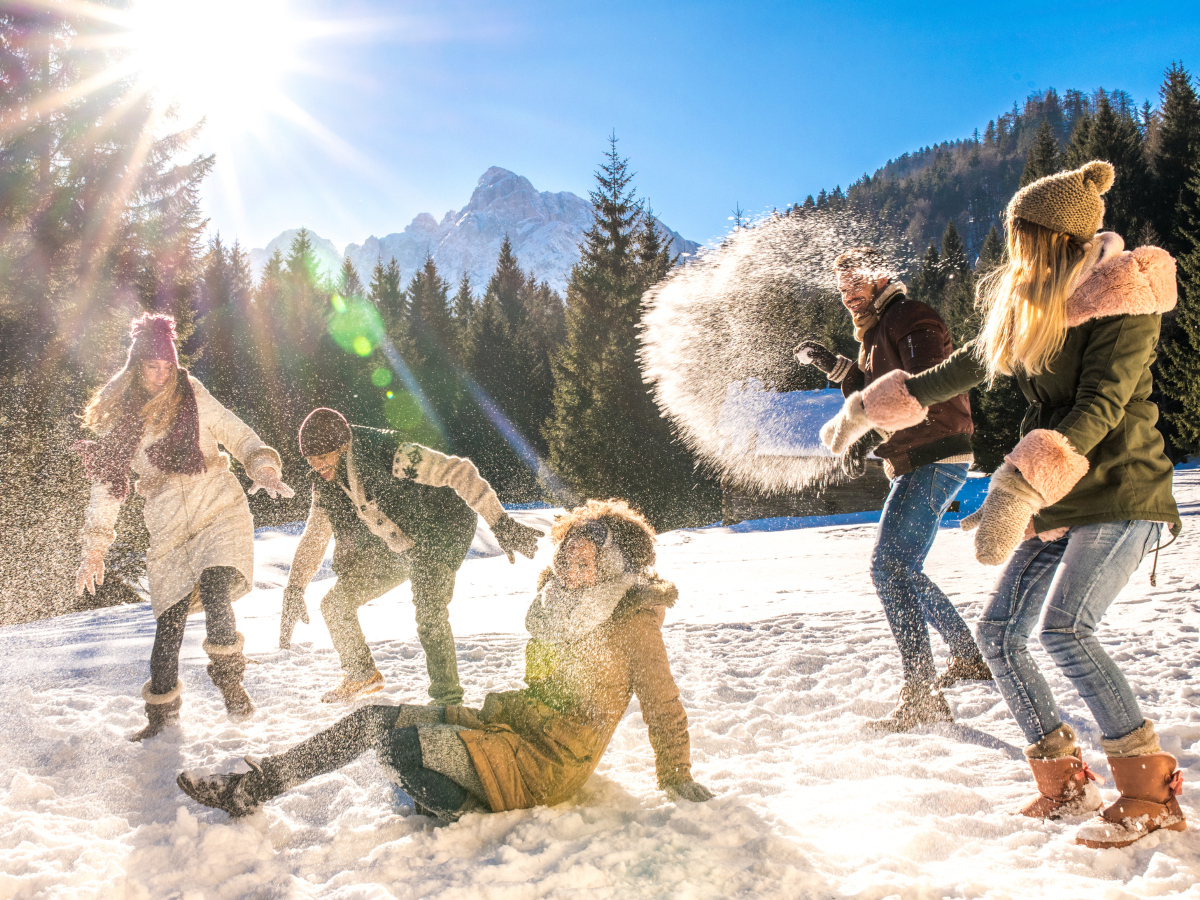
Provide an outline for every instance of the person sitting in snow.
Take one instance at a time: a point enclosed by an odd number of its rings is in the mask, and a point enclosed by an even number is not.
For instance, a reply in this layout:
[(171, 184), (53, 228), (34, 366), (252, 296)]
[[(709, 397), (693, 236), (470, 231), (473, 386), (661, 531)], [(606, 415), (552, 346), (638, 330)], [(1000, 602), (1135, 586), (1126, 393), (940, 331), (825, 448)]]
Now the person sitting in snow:
[(288, 649), (297, 620), (308, 622), (304, 591), (319, 567), (331, 536), (336, 540), (332, 566), (338, 580), (321, 601), (321, 610), (345, 675), (339, 685), (321, 697), (324, 702), (350, 701), (381, 689), (384, 684), (359, 624), (358, 607), (411, 580), (419, 639), (425, 652), (432, 700), (445, 706), (461, 703), (463, 695), (458, 676), (455, 646), (448, 613), (457, 571), (470, 549), (479, 515), (485, 519), (511, 563), (517, 551), (532, 559), (542, 532), (520, 524), (506, 514), (493, 490), (469, 459), (446, 455), (403, 439), (397, 432), (350, 425), (335, 409), (318, 408), (305, 419), (299, 431), (300, 451), (314, 472), (311, 506), (303, 535), (297, 547), (283, 597), (280, 637), (280, 649)]
[(1070, 726), (1064, 723), (1050, 688), (1028, 652), (1026, 640), (1036, 625), (1044, 647), (1092, 711), (1120, 798), (1077, 832), (1076, 843), (1095, 848), (1123, 847), (1159, 829), (1183, 830), (1187, 827), (1177, 797), (1183, 785), (1175, 757), (1162, 751), (1153, 723), (1144, 718), (1128, 681), (1094, 634), (1100, 620), (1147, 553), (1156, 550), (1165, 523), (1176, 536), (1182, 527), (1173, 492), (1173, 469), (1156, 426), (1158, 407), (1152, 400), (1152, 373), (1162, 316), (1177, 305), (1175, 261), (1160, 248), (1146, 246), (1127, 252), (1119, 235), (1099, 232), (1105, 212), (1102, 197), (1116, 176), (1110, 163), (1095, 160), (1077, 169), (1047, 176), (1019, 190), (1006, 213), (1007, 262), (979, 286), (985, 322), (981, 335), (942, 365), (917, 375), (899, 371), (852, 395), (822, 435), (838, 454), (870, 428), (904, 429), (921, 422), (930, 408), (1000, 375), (1012, 375), (1031, 405), (1019, 441), (994, 474), (982, 510), (962, 522), (964, 528), (976, 527), (975, 554), (980, 563), (1005, 565), (981, 615), (977, 633), (999, 689), (1030, 744), (1025, 750), (1039, 793), (1021, 811), (1029, 817), (1046, 818), (1088, 813), (1103, 806)]
[(243, 719), (255, 709), (241, 682), (246, 665), (243, 636), (237, 631), (232, 601), (250, 592), (253, 582), (253, 519), (239, 480), (230, 472), (229, 456), (218, 449), (221, 444), (240, 461), (254, 482), (249, 492), (264, 489), (273, 497), (294, 495), (280, 479), (280, 456), (178, 364), (173, 318), (148, 313), (131, 323), (131, 342), (125, 366), (100, 389), (85, 409), (82, 422), (101, 438), (74, 445), (93, 484), (81, 536), (82, 556), (75, 587), (79, 596), (104, 582), (104, 556), (114, 540), (118, 512), (130, 489), (129, 471), (138, 475), (136, 491), (145, 499), (143, 515), (150, 539), (147, 558), (151, 604), (157, 625), (150, 663), (150, 679), (142, 688), (148, 724), (130, 739), (141, 742), (178, 720), (182, 701), (177, 664), (188, 614), (204, 610), (207, 635), (203, 647), (211, 659), (207, 672), (221, 692), (229, 716)]
[[(871, 576), (900, 652), (904, 680), (898, 706), (890, 716), (872, 723), (875, 728), (905, 732), (921, 725), (953, 720), (941, 690), (962, 679), (990, 680), (992, 676), (966, 624), (951, 602), (924, 571), (924, 563), (938, 531), (941, 518), (965, 482), (968, 468), (973, 459), (971, 440), (973, 427), (969, 404), (965, 395), (933, 405), (928, 417), (910, 427), (890, 429), (883, 442), (876, 434), (865, 435), (847, 455), (852, 461), (873, 447), (892, 483), (883, 508), (871, 562)], [(896, 372), (916, 374), (944, 361), (954, 349), (944, 320), (930, 306), (907, 298), (905, 285), (891, 276), (878, 251), (861, 246), (842, 253), (833, 264), (843, 303), (850, 312), (861, 348), (857, 360), (846, 359), (811, 339), (796, 347), (797, 361), (818, 367), (849, 396)], [(937, 628), (951, 651), (948, 669), (937, 678), (926, 622)]]
[(488, 694), (482, 709), (448, 706), (371, 705), (360, 708), (337, 724), (283, 753), (260, 760), (246, 757), (250, 772), (212, 775), (180, 774), (176, 782), (192, 799), (238, 817), (253, 813), (266, 801), (301, 783), (344, 766), (367, 750), (374, 750), (385, 771), (421, 807), (451, 821), (469, 811), (494, 812), (561, 803), (573, 795), (594, 771), (633, 696), (637, 695), (655, 755), (658, 785), (676, 800), (705, 801), (714, 795), (692, 779), (688, 722), (670, 667), (661, 632), (665, 611), (677, 598), (676, 587), (654, 575), (654, 530), (622, 500), (590, 501), (559, 519), (551, 533), (557, 547), (552, 566), (543, 572), (525, 622), (531, 636), (525, 651), (525, 690)]

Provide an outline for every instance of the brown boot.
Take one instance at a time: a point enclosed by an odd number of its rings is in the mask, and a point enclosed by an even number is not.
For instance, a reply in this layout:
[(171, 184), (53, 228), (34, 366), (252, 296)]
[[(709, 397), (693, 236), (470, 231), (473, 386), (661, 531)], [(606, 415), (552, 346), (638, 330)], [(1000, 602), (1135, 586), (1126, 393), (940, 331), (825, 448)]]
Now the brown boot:
[(244, 646), (244, 636), (238, 633), (236, 643), (232, 645), (215, 645), (206, 640), (201, 645), (210, 658), (207, 670), (214, 684), (221, 691), (228, 716), (235, 721), (243, 720), (253, 714), (255, 708), (242, 683), (247, 660), (242, 651)]
[(1108, 759), (1115, 784), (1121, 795), (1116, 802), (1107, 808), (1096, 818), (1081, 826), (1075, 837), (1075, 843), (1097, 849), (1125, 847), (1159, 829), (1186, 831), (1186, 822), (1177, 799), (1182, 789), (1182, 776), (1175, 757), (1165, 751), (1142, 756)]
[(1081, 751), (1076, 749), (1073, 755), (1054, 759), (1042, 759), (1030, 758), (1029, 762), (1039, 793), (1021, 808), (1020, 813), (1028, 817), (1055, 819), (1066, 816), (1079, 816), (1098, 811), (1103, 805), (1103, 800), (1097, 787), (1092, 782), (1099, 780), (1082, 759)]
[(941, 692), (926, 682), (906, 682), (901, 688), (899, 704), (888, 717), (868, 722), (866, 727), (871, 729), (899, 733), (907, 732), (921, 726), (940, 723), (948, 723), (953, 721), (951, 710)]
[(950, 656), (948, 663), (948, 668), (934, 682), (934, 687), (938, 689), (950, 688), (962, 680), (993, 681), (993, 675), (982, 655), (977, 653), (972, 656), (964, 657)]
[(148, 724), (128, 739), (132, 742), (140, 742), (157, 735), (166, 728), (178, 722), (181, 708), (181, 683), (177, 680), (175, 687), (165, 694), (154, 694), (151, 689), (151, 682), (147, 680), (142, 689), (142, 695), (145, 701), (145, 707)]

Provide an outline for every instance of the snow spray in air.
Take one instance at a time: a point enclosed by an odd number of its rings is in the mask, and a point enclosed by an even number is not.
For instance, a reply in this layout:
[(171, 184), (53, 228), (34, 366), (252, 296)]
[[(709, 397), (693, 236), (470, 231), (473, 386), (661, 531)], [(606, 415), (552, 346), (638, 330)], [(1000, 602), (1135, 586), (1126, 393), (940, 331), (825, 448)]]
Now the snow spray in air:
[[(836, 290), (832, 261), (850, 247), (869, 245), (877, 250), (889, 273), (906, 271), (912, 258), (898, 231), (873, 216), (844, 209), (799, 209), (788, 215), (775, 214), (729, 235), (719, 246), (708, 248), (648, 291), (643, 299), (641, 363), (645, 380), (651, 385), (657, 403), (698, 458), (719, 472), (728, 483), (761, 493), (785, 492), (847, 479), (845, 467), (820, 447), (815, 435), (833, 398), (810, 392), (780, 395), (760, 391), (782, 382), (797, 364), (790, 351), (801, 341), (819, 333), (830, 315), (847, 316)], [(737, 434), (749, 420), (764, 429), (803, 431), (785, 452), (772, 452)]]

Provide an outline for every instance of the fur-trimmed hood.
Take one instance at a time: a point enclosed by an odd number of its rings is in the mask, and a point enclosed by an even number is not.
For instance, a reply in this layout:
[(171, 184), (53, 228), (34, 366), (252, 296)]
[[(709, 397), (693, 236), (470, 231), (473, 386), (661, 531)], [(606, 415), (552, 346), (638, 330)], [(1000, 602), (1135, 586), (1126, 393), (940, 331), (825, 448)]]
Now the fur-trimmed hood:
[(1162, 314), (1173, 310), (1177, 302), (1177, 289), (1174, 259), (1165, 250), (1150, 246), (1139, 247), (1132, 251), (1124, 251), (1124, 241), (1116, 234), (1105, 232), (1097, 235), (1090, 250), (1088, 263), (1066, 305), (1067, 325), (1074, 327), (1093, 319), (1117, 315)]
[[(629, 589), (616, 608), (613, 615), (638, 609), (652, 609), (658, 607), (669, 608), (674, 606), (678, 597), (678, 590), (673, 583), (657, 576), (648, 576)], [(547, 567), (540, 573), (537, 584), (537, 591), (541, 591), (553, 576), (553, 568)]]

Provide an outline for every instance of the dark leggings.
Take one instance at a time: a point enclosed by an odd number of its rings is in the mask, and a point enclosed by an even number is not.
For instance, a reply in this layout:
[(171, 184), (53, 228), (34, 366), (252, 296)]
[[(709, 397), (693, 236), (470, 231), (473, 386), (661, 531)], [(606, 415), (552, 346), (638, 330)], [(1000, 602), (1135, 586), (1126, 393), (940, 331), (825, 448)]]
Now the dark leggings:
[[(241, 573), (234, 567), (211, 567), (204, 569), (199, 579), (200, 597), (205, 613), (207, 638), (210, 644), (228, 646), (237, 643), (236, 622), (230, 597), (232, 586)], [(178, 661), (190, 604), (186, 596), (158, 617), (156, 633), (150, 660), (151, 690), (156, 694), (166, 694), (173, 690), (178, 680)]]
[(441, 707), (372, 705), (359, 708), (335, 724), (282, 754), (262, 760), (265, 800), (314, 777), (340, 769), (368, 750), (375, 750), (380, 762), (398, 775), (403, 788), (414, 801), (444, 818), (453, 818), (473, 799), (468, 791), (448, 777), (423, 766), (417, 724), (443, 724), (444, 712)]

